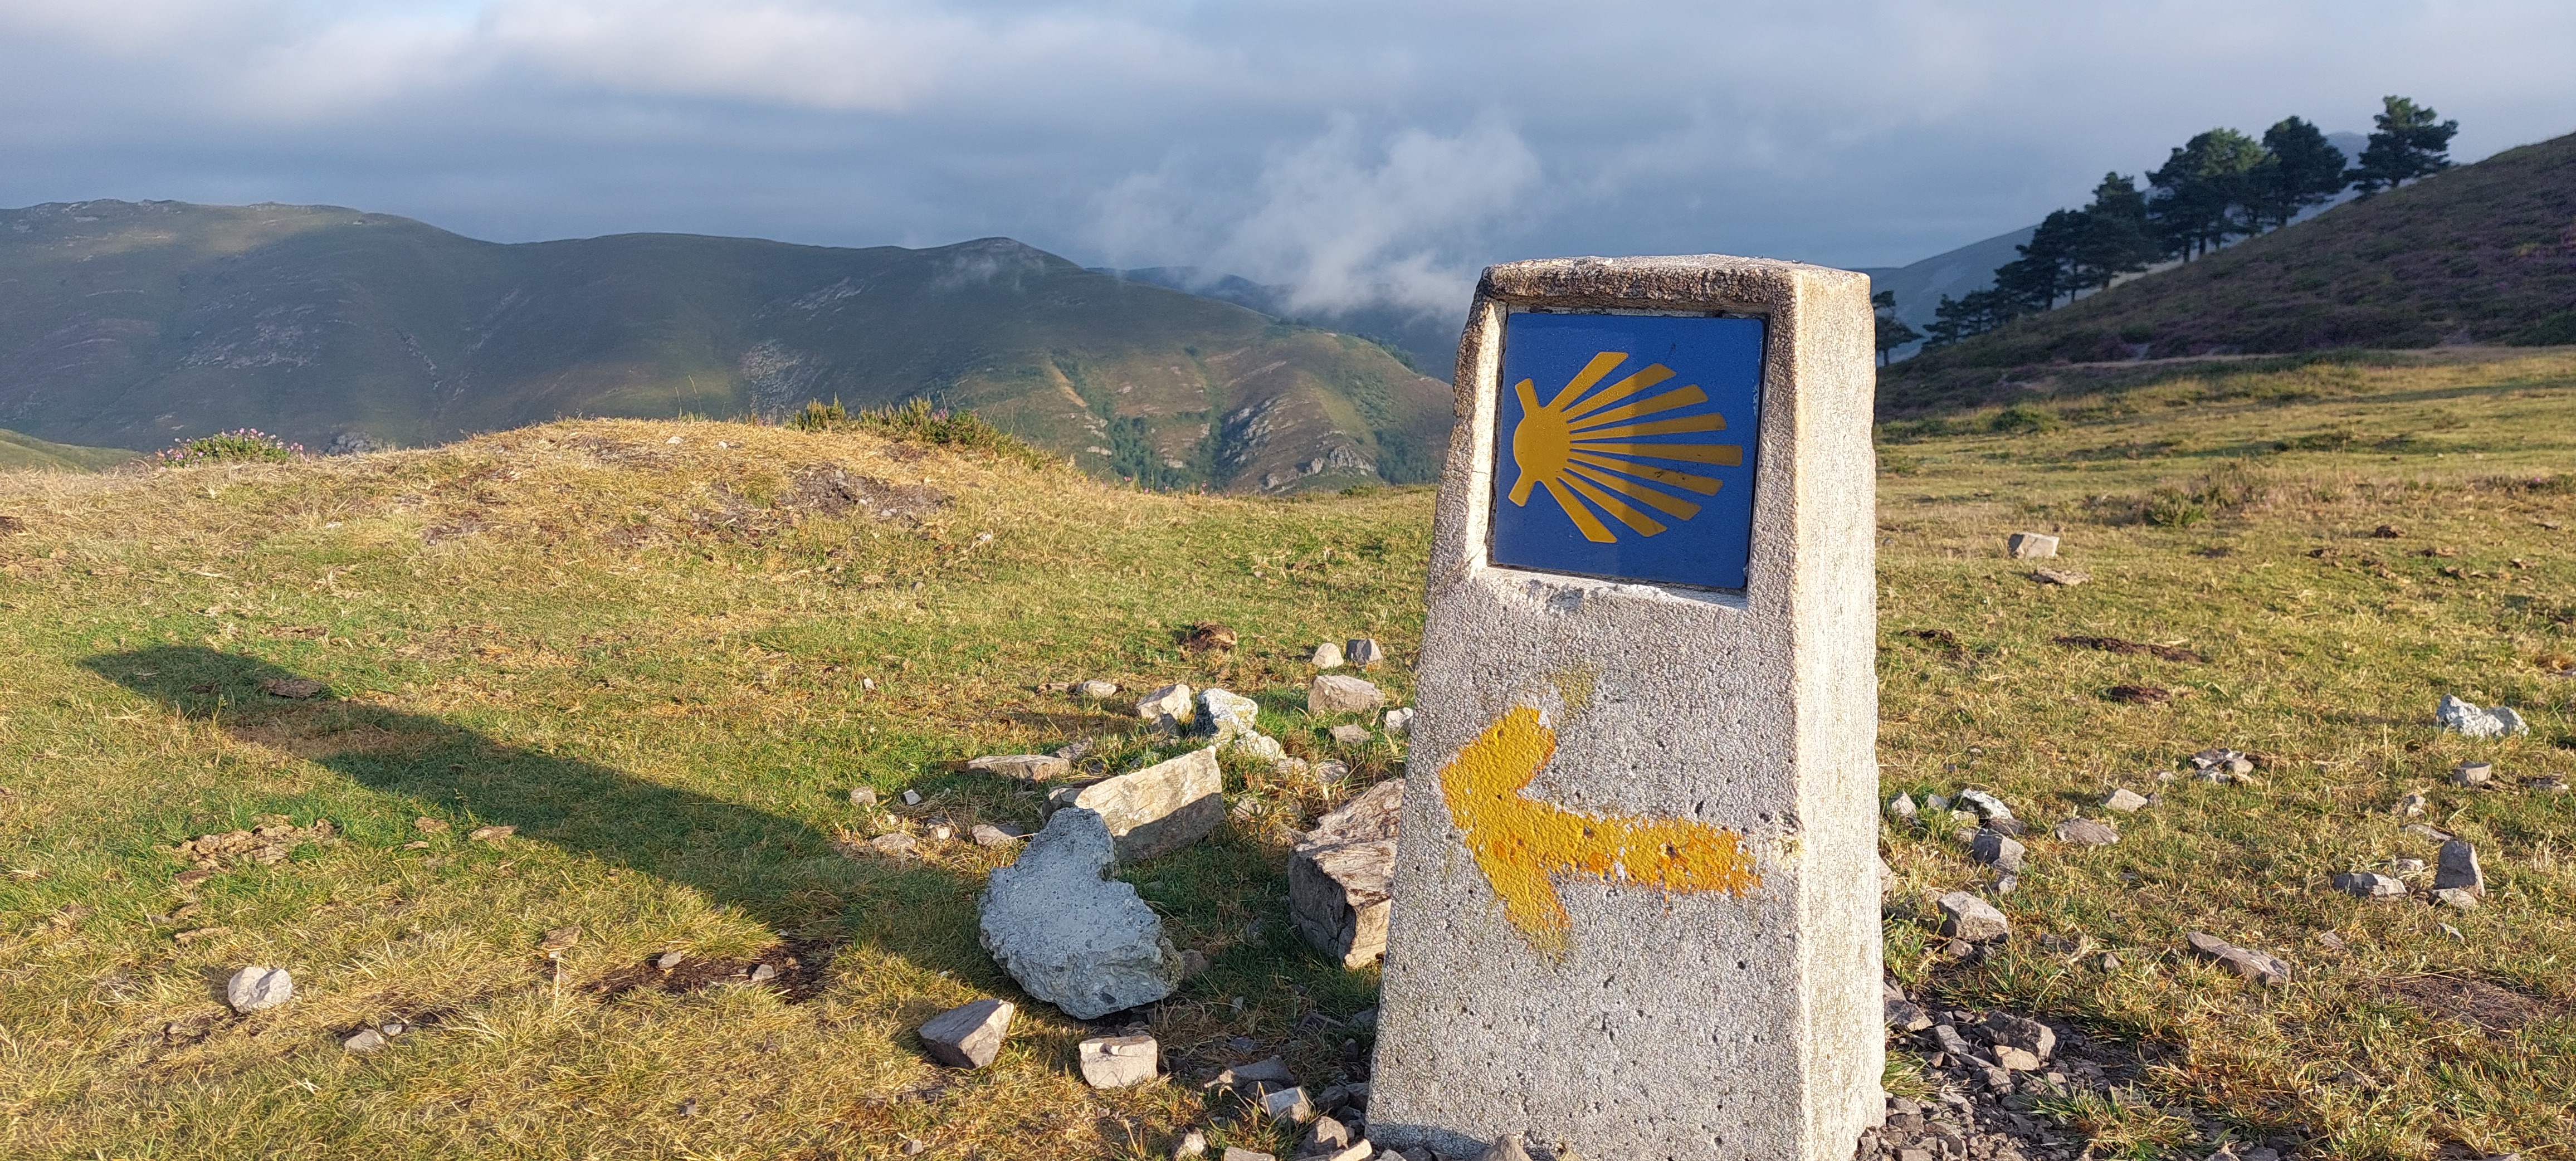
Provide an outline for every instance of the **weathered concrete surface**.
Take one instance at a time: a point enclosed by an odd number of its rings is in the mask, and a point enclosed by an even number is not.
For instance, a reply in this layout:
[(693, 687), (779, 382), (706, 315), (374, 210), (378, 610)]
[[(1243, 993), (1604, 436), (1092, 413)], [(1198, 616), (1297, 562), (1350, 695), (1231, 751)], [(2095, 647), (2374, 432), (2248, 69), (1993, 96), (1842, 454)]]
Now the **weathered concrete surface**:
[(1181, 964), (1156, 915), (1131, 885), (1107, 878), (1117, 863), (1114, 844), (1098, 813), (1082, 809), (1059, 810), (1012, 865), (994, 870), (980, 899), (979, 925), (982, 944), (1027, 993), (1084, 1020), (1163, 999), (1177, 987)]
[[(1880, 931), (1873, 862), (1876, 844), (1873, 379), (1868, 281), (1855, 274), (1777, 261), (1703, 257), (1523, 262), (1488, 269), (1471, 312), (1457, 370), (1456, 424), (1436, 513), (1410, 777), (1402, 821), (1369, 1122), (1371, 1139), (1468, 1155), (1506, 1133), (1570, 1144), (1586, 1157), (1848, 1160), (1859, 1133), (1883, 1116)], [(1567, 308), (1766, 316), (1759, 437), (1744, 441), (1754, 469), (1753, 535), (1745, 590), (1721, 593), (1495, 568), (1487, 560), (1503, 318), (1508, 308), (1538, 304)], [(1741, 895), (1714, 890), (1668, 894), (1633, 880), (1561, 873), (1548, 879), (1568, 920), (1559, 946), (1541, 949), (1513, 922), (1444, 798), (1444, 770), (1518, 709), (1553, 733), (1553, 758), (1516, 798), (1585, 813), (1720, 828), (1737, 833), (1759, 883)]]
[(1134, 772), (1084, 786), (1063, 788), (1049, 796), (1043, 811), (1048, 817), (1068, 806), (1099, 812), (1116, 842), (1119, 861), (1133, 863), (1160, 856), (1204, 837), (1223, 821), (1222, 774), (1214, 747), (1199, 749)]
[(1349, 968), (1361, 968), (1384, 956), (1399, 813), (1405, 791), (1404, 779), (1380, 783), (1341, 808), (1318, 819), (1316, 829), (1301, 836), (1292, 855), (1289, 874), (1292, 921), (1308, 943)]

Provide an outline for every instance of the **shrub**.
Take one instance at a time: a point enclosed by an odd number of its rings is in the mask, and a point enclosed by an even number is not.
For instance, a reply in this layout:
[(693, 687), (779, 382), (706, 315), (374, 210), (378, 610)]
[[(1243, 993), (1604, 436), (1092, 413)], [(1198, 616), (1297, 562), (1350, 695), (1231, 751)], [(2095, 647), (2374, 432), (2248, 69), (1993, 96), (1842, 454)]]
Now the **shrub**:
[(2037, 433), (2054, 429), (2059, 423), (2057, 417), (2050, 412), (2029, 404), (2014, 404), (1998, 412), (1989, 422), (1989, 430), (1998, 433)]
[(924, 443), (984, 453), (1034, 466), (1052, 466), (1056, 461), (968, 410), (937, 408), (928, 399), (917, 397), (889, 407), (849, 411), (836, 399), (828, 404), (813, 400), (788, 420), (789, 427), (812, 432), (862, 431), (900, 442)]
[(228, 462), (288, 462), (309, 457), (302, 446), (249, 427), (207, 436), (180, 439), (173, 447), (155, 454), (154, 461), (158, 467), (198, 466)]
[(2148, 523), (2164, 527), (2185, 528), (2204, 522), (2208, 515), (2207, 507), (2182, 490), (2168, 486), (2154, 489), (2142, 505), (2141, 516)]

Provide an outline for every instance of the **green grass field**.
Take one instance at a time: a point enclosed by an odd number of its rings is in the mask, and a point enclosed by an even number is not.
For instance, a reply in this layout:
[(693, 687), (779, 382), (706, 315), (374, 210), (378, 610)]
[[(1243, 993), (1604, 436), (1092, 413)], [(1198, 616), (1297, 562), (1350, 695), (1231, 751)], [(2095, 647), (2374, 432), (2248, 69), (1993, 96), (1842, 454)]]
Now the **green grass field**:
[[(1149, 494), (863, 436), (708, 423), (562, 422), (434, 449), (282, 466), (0, 477), (0, 633), (13, 657), (0, 694), (0, 1155), (42, 1157), (945, 1157), (1156, 1157), (1209, 1114), (1187, 1071), (1284, 1051), (1307, 1080), (1328, 1083), (1355, 1031), (1313, 1025), (1372, 1006), (1376, 980), (1308, 954), (1284, 922), (1285, 851), (1293, 828), (1403, 765), (1399, 742), (1338, 749), (1301, 710), (1312, 645), (1368, 632), (1393, 647), (1382, 683), (1407, 700), (1431, 496), (1419, 488), (1279, 502)], [(1993, 788), (2041, 830), (2121, 784), (2165, 798), (2089, 852), (2033, 837), (2006, 952), (1967, 968), (1937, 958), (1919, 920), (1934, 893), (1983, 881), (1946, 835), (1890, 825), (1890, 965), (1955, 1001), (2054, 1012), (2137, 1048), (2146, 1066), (2131, 1089), (2057, 1110), (2105, 1156), (2203, 1156), (2194, 1109), (2237, 1135), (2300, 1134), (2318, 1157), (2433, 1158), (2446, 1148), (2576, 1160), (2576, 796), (2450, 788), (2441, 775), (2463, 756), (2492, 757), (2502, 781), (2576, 773), (2569, 709), (2576, 636), (2575, 352), (2479, 361), (2188, 374), (2018, 409), (1890, 428), (1881, 452), (1883, 763), (1887, 792)], [(1238, 813), (1207, 843), (1122, 872), (1214, 966), (1159, 1009), (1154, 1028), (1185, 1074), (1172, 1083), (1098, 1094), (1073, 1074), (1072, 1043), (1091, 1029), (1033, 1005), (995, 1067), (965, 1075), (924, 1062), (909, 1029), (941, 1007), (1013, 989), (975, 943), (973, 894), (1002, 852), (926, 838), (932, 825), (1037, 819), (1034, 794), (950, 763), (1097, 737), (1114, 769), (1151, 757), (1133, 719), (1044, 687), (1098, 675), (1135, 689), (1177, 680), (1253, 693), (1291, 750), (1353, 764), (1339, 785), (1230, 769)], [(2329, 874), (2432, 853), (2386, 810), (2410, 789), (2432, 798), (2431, 822), (2478, 843), (2493, 893), (2474, 913), (2336, 895)], [(275, 820), (336, 836), (197, 877), (176, 844)], [(2192, 928), (2280, 953), (2298, 969), (2289, 987), (2261, 990), (2182, 953)], [(2442, 693), (2521, 708), (2530, 737), (2473, 745), (2429, 728)], [(244, 1019), (221, 1005), (221, 977), (247, 962), (290, 968), (299, 999)], [(2014, 529), (2059, 532), (2083, 587), (2042, 587), (2000, 545)], [(2155, 776), (2209, 744), (2260, 754), (2258, 782), (2219, 787)], [(2074, 633), (2176, 644), (2207, 659), (2179, 663), (2054, 645)], [(393, 1017), (420, 1025), (372, 1056), (342, 1052), (342, 1034)], [(918, 862), (841, 851), (894, 828), (925, 837)], [(1240, 634), (1232, 653), (1183, 654), (1184, 631), (1212, 619)], [(783, 966), (780, 989), (720, 982), (752, 959)], [(2162, 706), (2109, 701), (2113, 684), (2171, 690)], [(260, 689), (299, 676), (328, 685), (303, 701)], [(638, 965), (670, 949), (690, 956), (668, 981)], [(1214, 1138), (1269, 1149), (1287, 1137), (1239, 1127)], [(540, 943), (577, 925), (558, 967)], [(851, 807), (857, 784), (898, 805)]]

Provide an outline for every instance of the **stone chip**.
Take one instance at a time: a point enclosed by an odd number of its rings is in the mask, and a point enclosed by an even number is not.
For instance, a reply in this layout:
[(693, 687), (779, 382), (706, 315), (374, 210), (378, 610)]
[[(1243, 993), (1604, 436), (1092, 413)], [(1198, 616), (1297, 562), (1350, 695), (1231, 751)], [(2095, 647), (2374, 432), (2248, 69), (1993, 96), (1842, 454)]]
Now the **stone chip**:
[(995, 1059), (1007, 1036), (1017, 1008), (1008, 1001), (987, 998), (978, 1000), (941, 1012), (920, 1026), (918, 1033), (931, 1057), (951, 1067), (973, 1069), (985, 1067)]

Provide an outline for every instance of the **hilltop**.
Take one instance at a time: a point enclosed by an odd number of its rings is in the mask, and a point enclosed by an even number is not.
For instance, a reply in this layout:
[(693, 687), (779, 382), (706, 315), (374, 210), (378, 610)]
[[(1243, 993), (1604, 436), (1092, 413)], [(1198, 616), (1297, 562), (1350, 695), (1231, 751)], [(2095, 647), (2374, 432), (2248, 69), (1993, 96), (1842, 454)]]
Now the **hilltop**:
[(2340, 348), (2419, 348), (2452, 344), (2576, 344), (2576, 186), (2576, 134), (2502, 153), (2379, 195), (2348, 201), (2308, 219), (2179, 266), (2129, 281), (2063, 308), (2019, 319), (1989, 333), (1911, 359), (1882, 373), (1881, 405), (1898, 413), (1962, 395), (1962, 384), (1995, 382), (1997, 369), (2194, 356), (2300, 352)]
[(87, 471), (110, 467), (139, 458), (136, 453), (123, 449), (86, 447), (53, 443), (5, 430), (0, 430), (0, 471), (35, 469)]
[(1274, 321), (1230, 304), (1094, 272), (1006, 238), (925, 249), (815, 247), (742, 239), (656, 233), (521, 244), (481, 242), (404, 218), (335, 207), (96, 201), (0, 211), (0, 424), (53, 440), (151, 450), (178, 437), (249, 425), (320, 450), (423, 445), (570, 415), (645, 417), (774, 414), (816, 399), (875, 406), (920, 396), (973, 411), (1094, 473), (1160, 486), (1269, 491), (1428, 479), (1446, 443), (1449, 392), (1369, 340)]

